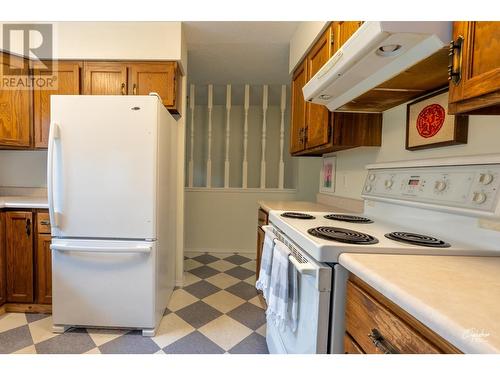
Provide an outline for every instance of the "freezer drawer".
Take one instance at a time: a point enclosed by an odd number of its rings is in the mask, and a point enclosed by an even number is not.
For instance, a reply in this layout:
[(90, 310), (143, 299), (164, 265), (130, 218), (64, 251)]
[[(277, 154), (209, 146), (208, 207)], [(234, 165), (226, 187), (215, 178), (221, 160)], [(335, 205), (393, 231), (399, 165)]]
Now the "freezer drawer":
[(155, 328), (156, 288), (156, 265), (157, 253), (156, 242), (140, 241), (113, 241), (53, 239), (51, 246), (53, 274), (53, 321), (55, 326), (129, 327), (134, 328), (151, 329)]

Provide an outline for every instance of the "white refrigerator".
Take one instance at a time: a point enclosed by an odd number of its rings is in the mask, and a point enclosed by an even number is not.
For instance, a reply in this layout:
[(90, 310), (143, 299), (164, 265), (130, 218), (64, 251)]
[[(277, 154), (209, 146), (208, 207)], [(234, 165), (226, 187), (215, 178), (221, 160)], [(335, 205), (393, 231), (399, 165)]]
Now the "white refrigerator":
[(52, 241), (53, 331), (62, 332), (72, 326), (142, 329), (143, 335), (154, 335), (174, 287), (175, 277), (177, 160), (177, 123), (165, 108), (157, 96), (56, 96), (51, 96), (51, 122), (48, 153), (48, 191), (49, 209), (52, 226)]

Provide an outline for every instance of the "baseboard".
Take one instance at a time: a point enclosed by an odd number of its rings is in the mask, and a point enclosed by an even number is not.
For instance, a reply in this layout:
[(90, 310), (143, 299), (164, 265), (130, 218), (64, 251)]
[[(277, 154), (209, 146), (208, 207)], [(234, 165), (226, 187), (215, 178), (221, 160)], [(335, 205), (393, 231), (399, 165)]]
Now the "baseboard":
[(40, 304), (34, 304), (12, 303), (6, 303), (3, 307), (5, 310), (5, 312), (26, 313), (43, 313), (52, 314), (52, 305)]
[(208, 249), (206, 248), (200, 249), (184, 248), (184, 253), (197, 253), (201, 254), (208, 253), (227, 254), (229, 255), (237, 253), (243, 255), (249, 256), (250, 258), (254, 259), (255, 257), (256, 250), (254, 249), (242, 249), (238, 250), (232, 249)]

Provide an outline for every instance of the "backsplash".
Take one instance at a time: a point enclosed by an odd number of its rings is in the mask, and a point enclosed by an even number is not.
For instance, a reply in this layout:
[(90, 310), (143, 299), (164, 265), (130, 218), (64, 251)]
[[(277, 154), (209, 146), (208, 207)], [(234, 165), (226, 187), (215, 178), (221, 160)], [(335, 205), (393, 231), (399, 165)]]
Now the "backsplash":
[(0, 187), (46, 188), (46, 175), (47, 151), (28, 151), (2, 150), (0, 153)]

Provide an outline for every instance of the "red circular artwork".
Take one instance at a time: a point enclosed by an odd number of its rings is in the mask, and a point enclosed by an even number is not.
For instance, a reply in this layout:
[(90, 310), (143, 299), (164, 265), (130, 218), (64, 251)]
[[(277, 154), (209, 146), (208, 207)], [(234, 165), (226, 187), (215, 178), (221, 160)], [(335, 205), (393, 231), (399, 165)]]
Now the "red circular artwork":
[(424, 138), (430, 138), (436, 135), (440, 130), (445, 120), (445, 109), (441, 105), (437, 104), (432, 104), (423, 108), (419, 114), (417, 118), (416, 124), (417, 130), (420, 136)]

